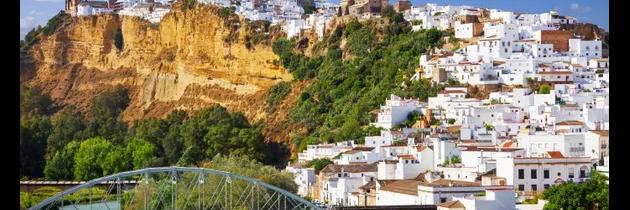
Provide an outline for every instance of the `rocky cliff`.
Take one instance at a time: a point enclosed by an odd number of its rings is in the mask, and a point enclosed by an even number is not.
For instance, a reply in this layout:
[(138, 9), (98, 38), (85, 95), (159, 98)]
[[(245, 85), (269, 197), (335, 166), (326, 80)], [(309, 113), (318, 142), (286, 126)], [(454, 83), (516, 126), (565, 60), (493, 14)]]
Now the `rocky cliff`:
[(232, 14), (227, 16), (214, 6), (198, 6), (193, 9), (175, 9), (164, 17), (158, 25), (136, 17), (108, 15), (69, 18), (52, 34), (48, 36), (40, 35), (39, 42), (28, 48), (22, 60), (21, 70), (21, 82), (31, 85), (38, 85), (51, 94), (54, 100), (61, 104), (73, 104), (82, 110), (86, 110), (92, 97), (112, 85), (121, 84), (129, 88), (131, 99), (130, 105), (123, 114), (123, 119), (127, 121), (155, 117), (163, 117), (175, 109), (194, 110), (216, 103), (223, 105), (231, 111), (242, 111), (252, 121), (266, 119), (264, 92), (279, 81), (292, 81), (292, 76), (278, 64), (278, 57), (272, 52), (270, 44), (274, 35), (273, 31), (260, 42), (251, 44), (251, 37), (264, 31), (252, 26), (250, 22)]

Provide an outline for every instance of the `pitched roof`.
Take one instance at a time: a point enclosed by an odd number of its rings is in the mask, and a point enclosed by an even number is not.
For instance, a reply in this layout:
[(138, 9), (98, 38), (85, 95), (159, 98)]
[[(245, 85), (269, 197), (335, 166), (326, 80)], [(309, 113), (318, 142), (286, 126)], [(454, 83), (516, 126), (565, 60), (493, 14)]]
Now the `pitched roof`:
[(510, 140), (508, 140), (504, 142), (500, 145), (504, 148), (511, 148), (511, 146), (512, 146), (514, 142)]
[(581, 125), (585, 124), (581, 121), (573, 120), (566, 120), (568, 121), (564, 121), (557, 123), (555, 124), (557, 125)]
[(352, 149), (347, 151), (343, 152), (343, 154), (352, 154), (364, 151), (371, 151), (375, 148), (373, 147), (356, 147)]
[(342, 171), (351, 173), (370, 172), (376, 172), (377, 170), (377, 163), (374, 163), (370, 164), (359, 164), (345, 165), (331, 164), (327, 165), (324, 169), (321, 170), (321, 172), (328, 173), (337, 173)]
[(439, 207), (452, 208), (465, 208), (465, 206), (458, 200), (452, 200), (454, 201), (450, 201), (442, 203), (438, 205)]
[(412, 195), (417, 196), (418, 194), (418, 183), (420, 183), (420, 181), (414, 180), (397, 180), (380, 188), (380, 190), (385, 191), (394, 192), (402, 194)]
[(416, 158), (412, 155), (408, 154), (399, 154), (396, 156), (405, 160), (409, 160), (414, 159)]
[(481, 186), (481, 182), (473, 182), (454, 180), (444, 179), (441, 179), (437, 180), (433, 181), (435, 182), (427, 183), (420, 183), (420, 185), (428, 186), (433, 187), (477, 187)]
[(555, 158), (564, 158), (564, 157), (560, 151), (549, 151), (546, 153), (550, 156), (548, 157)]
[(375, 189), (376, 187), (376, 182), (373, 180), (370, 181), (366, 183), (366, 184), (359, 187), (359, 188), (364, 190), (365, 191), (372, 189)]
[(460, 146), (467, 149), (462, 151), (462, 152), (469, 151), (475, 151), (494, 152), (511, 152), (519, 150), (523, 150), (523, 148), (516, 148), (510, 147), (506, 148), (494, 147), (487, 146), (489, 147), (470, 146)]
[(592, 130), (590, 131), (598, 135), (608, 137), (609, 135), (609, 131), (607, 130)]

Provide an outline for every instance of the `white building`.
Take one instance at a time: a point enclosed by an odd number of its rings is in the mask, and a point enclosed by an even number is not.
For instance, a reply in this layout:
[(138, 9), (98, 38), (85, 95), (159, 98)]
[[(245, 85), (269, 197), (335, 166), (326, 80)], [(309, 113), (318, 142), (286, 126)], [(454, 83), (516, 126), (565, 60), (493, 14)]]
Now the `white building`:
[(517, 138), (518, 140), (518, 146), (525, 149), (527, 157), (539, 157), (543, 156), (548, 152), (557, 151), (568, 157), (580, 157), (585, 156), (585, 134), (582, 132), (576, 132), (558, 133), (558, 134), (546, 132), (536, 132), (532, 133), (520, 133)]
[(381, 106), (378, 116), (377, 122), (373, 123), (376, 127), (386, 128), (384, 129), (390, 129), (394, 126), (399, 124), (406, 120), (409, 114), (414, 111), (424, 112), (424, 107), (418, 100), (410, 99), (403, 99), (399, 97), (392, 94), (390, 98), (386, 100), (385, 105)]
[(496, 159), (497, 168), (496, 175), (497, 176), (506, 178), (506, 185), (513, 185), (518, 192), (541, 192), (553, 185), (556, 185), (571, 180), (575, 182), (584, 182), (590, 174), (592, 163), (589, 157), (564, 157), (556, 152), (550, 152), (546, 158), (537, 157), (517, 158), (509, 157)]
[(427, 183), (426, 183), (415, 180), (401, 180), (392, 182), (382, 186), (377, 185), (377, 194), (376, 205), (380, 206), (403, 205), (435, 205), (453, 200), (454, 197), (460, 197), (469, 196), (480, 192), (484, 192), (484, 188), (477, 182), (470, 182), (442, 179)]
[(340, 153), (350, 150), (354, 147), (354, 143), (351, 141), (346, 141), (342, 142), (338, 142), (334, 144), (326, 144), (312, 145), (308, 145), (306, 150), (298, 154), (298, 162), (303, 163), (310, 161), (314, 159), (319, 159), (326, 158), (331, 160)]
[(374, 147), (355, 147), (350, 150), (341, 153), (341, 155), (340, 159), (336, 159), (333, 161), (337, 164), (344, 165), (360, 163), (365, 163), (370, 164), (375, 162), (378, 161), (378, 154)]
[(290, 161), (287, 167), (285, 170), (292, 174), (294, 178), (294, 182), (298, 185), (298, 189), (297, 194), (303, 196), (307, 196), (310, 194), (310, 190), (316, 183), (316, 176), (313, 168), (306, 168), (298, 164), (291, 165)]
[(515, 200), (514, 188), (511, 186), (498, 186), (496, 187), (492, 187), (486, 188), (484, 196), (478, 196), (454, 197), (452, 202), (459, 202), (463, 205), (465, 210), (512, 210), (516, 209), (515, 206), (516, 198)]
[(581, 56), (591, 58), (602, 58), (602, 42), (599, 40), (592, 40), (590, 41), (578, 39), (569, 39), (569, 53), (573, 56)]
[(352, 193), (359, 192), (359, 187), (365, 185), (370, 181), (374, 181), (377, 174), (377, 163), (371, 164), (364, 164), (342, 165), (330, 164), (325, 167), (320, 172), (319, 178), (321, 179), (319, 192), (320, 198), (324, 203), (342, 205), (349, 205), (349, 200), (352, 196)]

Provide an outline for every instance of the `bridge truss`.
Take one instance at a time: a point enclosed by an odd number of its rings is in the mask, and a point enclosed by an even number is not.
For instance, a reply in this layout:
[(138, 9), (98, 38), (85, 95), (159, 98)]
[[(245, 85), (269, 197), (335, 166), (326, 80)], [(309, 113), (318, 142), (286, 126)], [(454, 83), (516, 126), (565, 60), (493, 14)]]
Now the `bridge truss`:
[(301, 209), (319, 209), (315, 205), (299, 196), (275, 186), (263, 182), (259, 180), (222, 171), (203, 168), (171, 167), (161, 167), (157, 168), (149, 168), (115, 174), (95, 179), (71, 188), (45, 200), (29, 209), (141, 209), (145, 210), (164, 209), (176, 210), (181, 209), (278, 209), (286, 210)]

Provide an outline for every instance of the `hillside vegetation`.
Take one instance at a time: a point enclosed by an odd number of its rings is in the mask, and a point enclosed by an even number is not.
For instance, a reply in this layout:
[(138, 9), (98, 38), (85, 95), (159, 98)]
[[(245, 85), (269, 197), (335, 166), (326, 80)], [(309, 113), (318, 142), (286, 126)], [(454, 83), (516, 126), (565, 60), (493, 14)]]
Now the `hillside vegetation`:
[(279, 55), (282, 65), (292, 73), (298, 81), (312, 81), (311, 85), (301, 93), (293, 108), (289, 110), (288, 122), (299, 125), (301, 129), (292, 131), (291, 138), (296, 150), (303, 150), (307, 145), (322, 142), (334, 142), (344, 140), (358, 140), (375, 130), (366, 126), (370, 123), (369, 111), (377, 109), (391, 93), (406, 98), (414, 97), (423, 100), (435, 95), (443, 87), (431, 85), (428, 80), (409, 81), (418, 66), (418, 57), (429, 50), (442, 45), (444, 33), (435, 29), (412, 32), (410, 24), (403, 19), (402, 15), (390, 9), (383, 12), (383, 18), (360, 22), (355, 20), (339, 25), (320, 42), (315, 45), (313, 55), (309, 57), (300, 52), (302, 40), (277, 39), (273, 45), (273, 52)]

